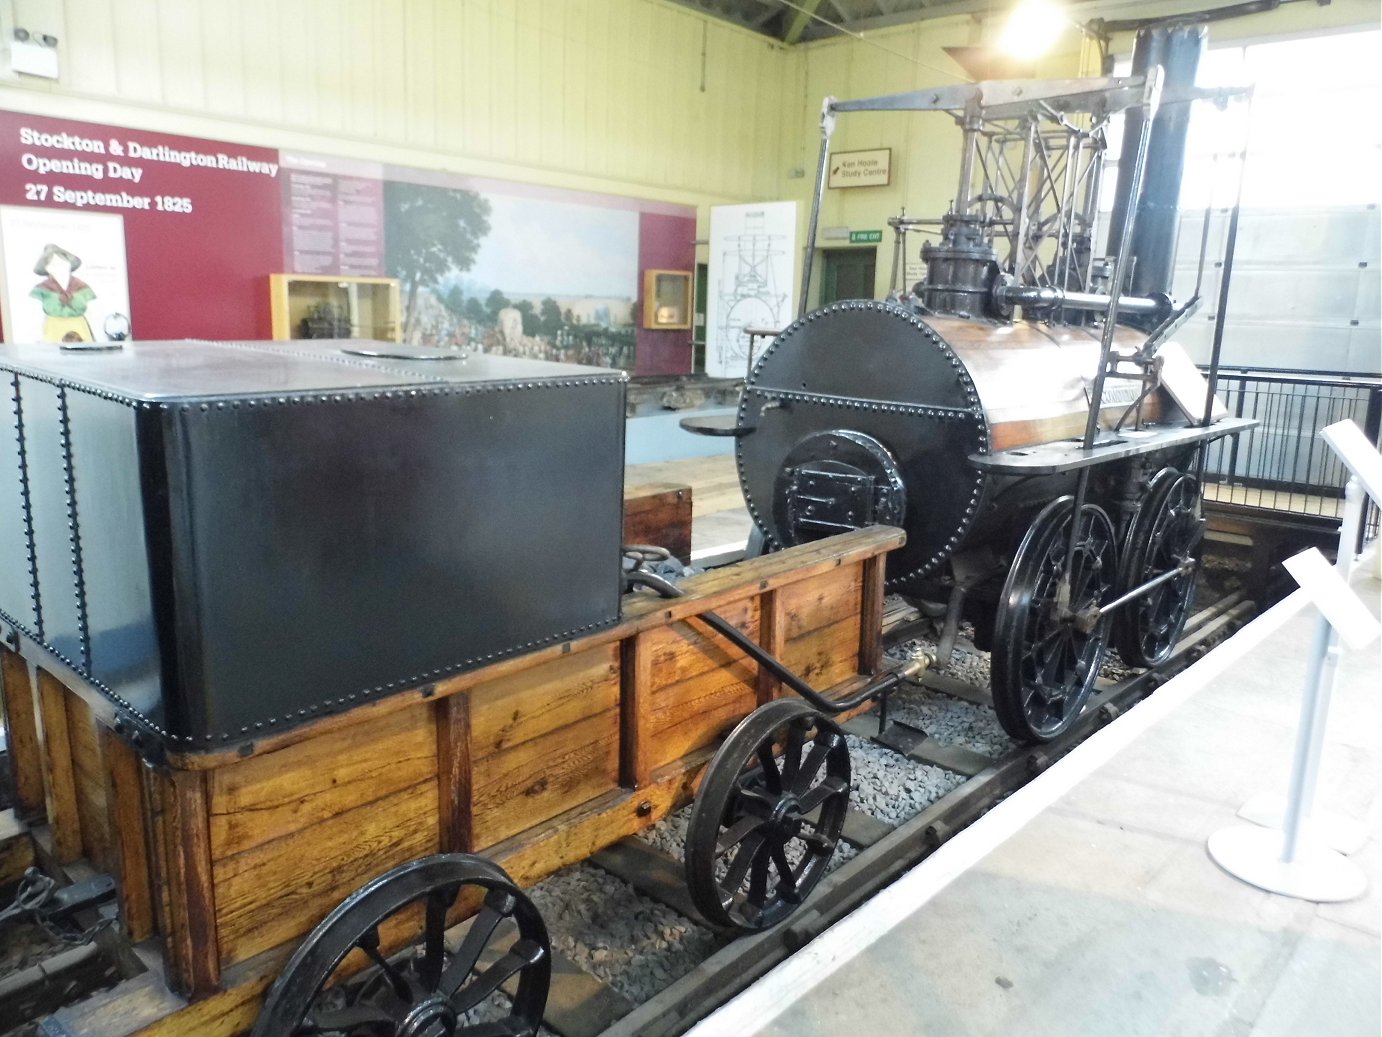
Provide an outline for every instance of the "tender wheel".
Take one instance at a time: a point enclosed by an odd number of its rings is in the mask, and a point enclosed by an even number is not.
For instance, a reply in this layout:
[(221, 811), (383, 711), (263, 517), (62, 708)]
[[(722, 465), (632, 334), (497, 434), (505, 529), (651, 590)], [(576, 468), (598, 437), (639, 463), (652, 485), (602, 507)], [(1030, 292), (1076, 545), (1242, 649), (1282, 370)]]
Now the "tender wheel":
[[(551, 972), (550, 943), (538, 910), (495, 863), (470, 855), (448, 854), (417, 859), (383, 874), (348, 897), (304, 940), (270, 990), (251, 1037), (288, 1037), (331, 1034), (346, 1037), (519, 1037), (536, 1033), (546, 1004)], [(381, 950), (381, 926), (414, 906), (421, 909), (422, 942), (416, 947), (387, 958)], [(510, 1015), (499, 1021), (468, 1023), (463, 1016), (516, 975), (517, 987)], [(463, 894), (481, 905), (454, 954), (446, 949), (444, 937), (447, 913)], [(332, 984), (347, 957), (374, 965), (357, 980)], [(487, 964), (475, 971), (490, 943), (507, 943), (506, 949), (486, 957)], [(516, 925), (516, 935), (495, 935), (506, 920)]]
[(1117, 574), (1117, 552), (1111, 523), (1102, 509), (1088, 504), (1083, 507), (1069, 583), (1069, 608), (1061, 610), (1057, 598), (1065, 568), (1074, 501), (1068, 495), (1051, 503), (1038, 515), (1025, 535), (1004, 586), (997, 613), (991, 661), (991, 680), (996, 713), (1006, 732), (1019, 741), (1049, 741), (1068, 729), (1079, 715), (1097, 677), (1107, 646), (1107, 619), (1081, 623), (1081, 614), (1107, 600)]
[(695, 801), (689, 825), (685, 855), (686, 877), (693, 902), (708, 923), (748, 933), (770, 927), (790, 914), (821, 879), (838, 842), (848, 804), (851, 776), (847, 743), (839, 727), (803, 701), (782, 698), (759, 707), (735, 728), (713, 757)]
[(1195, 569), (1150, 591), (1115, 614), (1114, 625), (1115, 644), (1124, 661), (1132, 666), (1153, 667), (1165, 662), (1179, 640), (1191, 607), (1204, 533), (1199, 482), (1193, 476), (1168, 467), (1155, 476), (1130, 530), (1119, 582), (1120, 594), (1178, 566), (1187, 557), (1195, 561)]

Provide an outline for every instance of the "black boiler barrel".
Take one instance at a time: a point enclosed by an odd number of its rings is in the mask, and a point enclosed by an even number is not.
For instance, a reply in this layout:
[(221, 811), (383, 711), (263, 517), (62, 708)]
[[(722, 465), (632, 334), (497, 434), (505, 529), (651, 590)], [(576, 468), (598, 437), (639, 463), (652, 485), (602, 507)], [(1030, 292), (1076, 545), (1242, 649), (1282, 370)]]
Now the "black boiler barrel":
[[(1192, 105), (1187, 101), (1162, 103), (1153, 121), (1131, 249), (1135, 262), (1127, 293), (1140, 296), (1170, 292), (1175, 254), (1179, 200)], [(1193, 87), (1207, 35), (1204, 25), (1166, 25), (1141, 29), (1137, 35), (1133, 57), (1132, 74), (1142, 75), (1158, 64), (1164, 68), (1163, 97), (1173, 97), (1177, 92)], [(1115, 254), (1123, 236), (1130, 207), (1128, 170), (1132, 170), (1145, 111), (1137, 108), (1126, 111), (1118, 179), (1110, 225), (1108, 254)]]

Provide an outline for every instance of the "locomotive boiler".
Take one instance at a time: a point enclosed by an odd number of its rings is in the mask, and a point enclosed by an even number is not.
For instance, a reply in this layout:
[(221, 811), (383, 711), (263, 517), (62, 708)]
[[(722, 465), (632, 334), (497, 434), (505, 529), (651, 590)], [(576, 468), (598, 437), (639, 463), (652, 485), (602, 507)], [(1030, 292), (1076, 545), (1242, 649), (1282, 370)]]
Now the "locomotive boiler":
[[(908, 542), (889, 559), (886, 584), (945, 618), (936, 663), (945, 665), (962, 618), (973, 621), (977, 646), (991, 650), (994, 704), (1007, 732), (1022, 740), (1046, 740), (1061, 733), (1078, 717), (1111, 643), (1134, 666), (1153, 666), (1170, 655), (1188, 615), (1202, 530), (1198, 455), (1203, 443), (1243, 428), (1214, 409), (1212, 390), (1170, 337), (1199, 306), (1199, 289), (1180, 306), (1169, 299), (1189, 103), (1207, 94), (1193, 87), (1204, 27), (1144, 29), (1131, 78), (973, 84), (856, 101), (827, 100), (822, 116), (822, 174), (836, 117), (855, 110), (948, 112), (963, 130), (961, 173), (952, 209), (939, 220), (895, 219), (901, 253), (909, 230), (940, 236), (922, 248), (926, 279), (886, 300), (841, 301), (802, 315), (771, 343), (748, 377), (733, 430), (743, 496), (769, 551), (879, 522), (905, 528)], [(1099, 198), (1109, 121), (1126, 114), (1118, 194), (1103, 250)], [(810, 236), (819, 219), (821, 175)], [(811, 281), (809, 257), (801, 297)]]

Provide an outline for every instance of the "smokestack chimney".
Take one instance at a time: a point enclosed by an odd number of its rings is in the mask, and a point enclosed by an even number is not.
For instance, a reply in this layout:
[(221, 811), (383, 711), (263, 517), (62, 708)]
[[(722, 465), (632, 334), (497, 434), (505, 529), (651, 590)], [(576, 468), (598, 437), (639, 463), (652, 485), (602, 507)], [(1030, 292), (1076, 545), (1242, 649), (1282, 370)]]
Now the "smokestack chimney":
[[(1135, 258), (1131, 283), (1125, 289), (1130, 295), (1170, 294), (1175, 253), (1180, 189), (1184, 171), (1186, 144), (1192, 105), (1188, 103), (1161, 104), (1153, 122), (1130, 254)], [(1132, 74), (1141, 75), (1157, 64), (1164, 69), (1163, 97), (1193, 86), (1207, 36), (1204, 25), (1171, 25), (1144, 28), (1137, 33), (1133, 57)], [(1110, 226), (1108, 252), (1115, 253), (1123, 236), (1129, 210), (1129, 171), (1134, 165), (1136, 148), (1145, 116), (1144, 109), (1129, 109), (1125, 114), (1122, 149)]]

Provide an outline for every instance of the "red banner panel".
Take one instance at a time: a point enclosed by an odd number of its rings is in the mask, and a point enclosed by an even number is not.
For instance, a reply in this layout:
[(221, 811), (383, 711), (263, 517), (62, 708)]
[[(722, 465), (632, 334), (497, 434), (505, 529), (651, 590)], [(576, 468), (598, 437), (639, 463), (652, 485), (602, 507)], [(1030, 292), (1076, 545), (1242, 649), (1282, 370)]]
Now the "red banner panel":
[[(118, 279), (118, 228), (111, 219), (84, 219), (82, 214), (111, 214), (123, 224), (125, 277), (128, 287), (128, 323), (135, 338), (263, 339), (270, 336), (267, 278), (283, 257), (280, 174), (277, 150), (0, 111), (0, 205), (40, 211), (3, 214), (6, 282), (6, 328), (43, 328), (38, 337), (84, 336), (79, 313), (84, 292), (71, 290), (71, 277), (95, 296), (87, 306), (104, 319), (88, 322), (95, 337), (115, 337), (102, 329), (119, 330), (118, 309), (99, 307)], [(37, 242), (47, 228), (72, 240)], [(83, 246), (100, 261), (82, 256)], [(33, 323), (40, 306), (43, 324)]]

